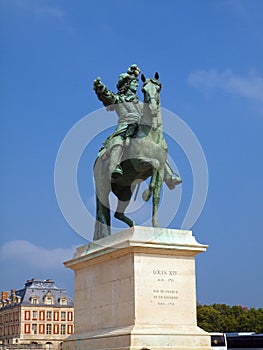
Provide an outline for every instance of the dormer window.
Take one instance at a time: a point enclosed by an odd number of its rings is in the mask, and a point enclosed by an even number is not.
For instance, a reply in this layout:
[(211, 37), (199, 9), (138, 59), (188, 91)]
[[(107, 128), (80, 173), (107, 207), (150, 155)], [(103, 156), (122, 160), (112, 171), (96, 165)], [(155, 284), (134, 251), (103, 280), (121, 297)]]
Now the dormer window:
[(49, 297), (46, 297), (44, 302), (45, 302), (46, 305), (52, 305), (53, 303), (53, 298)]
[(50, 290), (49, 290), (43, 298), (43, 300), (44, 304), (49, 305), (53, 305), (54, 303), (54, 297)]
[(59, 298), (59, 304), (62, 305), (67, 305), (67, 299), (65, 298)]
[(35, 296), (33, 297), (31, 297), (30, 300), (31, 304), (37, 305), (39, 302), (39, 298)]

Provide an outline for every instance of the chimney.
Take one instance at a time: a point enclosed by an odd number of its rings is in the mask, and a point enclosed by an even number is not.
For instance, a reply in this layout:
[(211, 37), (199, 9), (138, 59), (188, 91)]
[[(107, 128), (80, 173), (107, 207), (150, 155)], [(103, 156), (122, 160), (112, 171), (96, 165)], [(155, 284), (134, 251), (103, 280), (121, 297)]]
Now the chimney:
[(1, 300), (8, 299), (10, 295), (8, 291), (2, 291), (1, 294)]
[(15, 301), (16, 295), (16, 291), (17, 290), (13, 289), (11, 291), (11, 297), (12, 301)]

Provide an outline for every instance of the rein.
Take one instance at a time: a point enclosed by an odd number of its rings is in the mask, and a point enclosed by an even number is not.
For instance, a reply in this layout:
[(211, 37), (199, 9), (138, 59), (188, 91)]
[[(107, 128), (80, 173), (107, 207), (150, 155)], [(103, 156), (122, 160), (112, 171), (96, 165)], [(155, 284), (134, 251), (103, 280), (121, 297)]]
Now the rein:
[[(151, 97), (149, 96), (148, 100), (150, 103), (150, 101), (154, 100), (158, 105), (159, 103), (159, 98), (157, 97)], [(147, 103), (148, 103), (148, 102), (144, 102)]]

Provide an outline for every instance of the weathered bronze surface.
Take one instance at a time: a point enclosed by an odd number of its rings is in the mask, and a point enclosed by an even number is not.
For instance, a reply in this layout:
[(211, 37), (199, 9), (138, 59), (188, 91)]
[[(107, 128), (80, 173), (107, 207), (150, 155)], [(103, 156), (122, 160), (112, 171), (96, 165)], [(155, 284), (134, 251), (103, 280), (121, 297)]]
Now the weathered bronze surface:
[(143, 198), (146, 202), (153, 196), (152, 225), (158, 228), (158, 206), (160, 199), (161, 186), (163, 181), (171, 189), (182, 182), (179, 176), (173, 172), (167, 161), (168, 148), (163, 135), (161, 110), (160, 105), (160, 96), (161, 86), (158, 73), (151, 79), (147, 79), (142, 75), (143, 84), (142, 89), (144, 96), (144, 103), (140, 102), (136, 94), (138, 87), (138, 77), (141, 72), (136, 64), (130, 66), (127, 72), (120, 75), (117, 85), (118, 92), (116, 94), (111, 91), (97, 78), (94, 82), (94, 90), (99, 100), (111, 111), (115, 111), (118, 116), (118, 124), (116, 129), (105, 141), (94, 164), (94, 172), (96, 191), (96, 220), (94, 236), (94, 241), (111, 234), (111, 228), (109, 195), (111, 191), (118, 197), (118, 204), (114, 217), (133, 227), (134, 222), (124, 214), (137, 184), (151, 177), (149, 188), (143, 194)]

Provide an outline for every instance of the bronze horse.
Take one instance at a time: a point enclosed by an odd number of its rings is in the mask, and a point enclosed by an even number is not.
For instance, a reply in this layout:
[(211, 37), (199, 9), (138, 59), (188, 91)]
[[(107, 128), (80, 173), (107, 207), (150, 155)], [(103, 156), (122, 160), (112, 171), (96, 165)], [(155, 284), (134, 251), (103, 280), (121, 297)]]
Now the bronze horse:
[(94, 241), (111, 234), (111, 225), (109, 195), (111, 191), (117, 196), (118, 200), (117, 208), (114, 217), (124, 222), (131, 227), (135, 225), (134, 221), (129, 218), (124, 214), (135, 188), (135, 185), (151, 177), (149, 189), (143, 192), (143, 198), (146, 202), (153, 195), (152, 224), (154, 227), (158, 227), (158, 207), (160, 199), (160, 193), (164, 175), (164, 167), (166, 163), (168, 150), (166, 142), (163, 135), (161, 111), (160, 106), (160, 96), (161, 86), (158, 73), (156, 73), (153, 79), (147, 79), (142, 75), (143, 86), (142, 91), (144, 95), (143, 115), (136, 134), (131, 140), (129, 146), (124, 149), (121, 165), (124, 174), (118, 178), (112, 179), (109, 169), (110, 157), (103, 159), (99, 157), (96, 160), (94, 166), (94, 174), (96, 190), (96, 219), (94, 237)]

